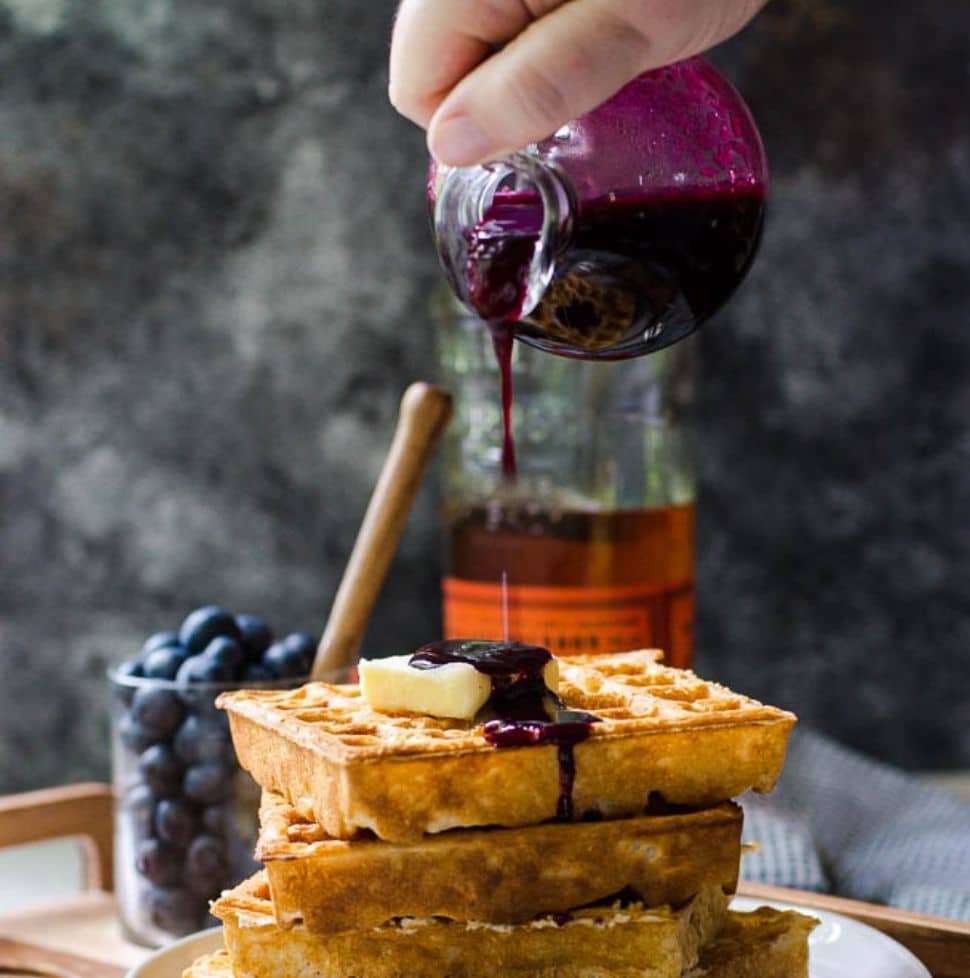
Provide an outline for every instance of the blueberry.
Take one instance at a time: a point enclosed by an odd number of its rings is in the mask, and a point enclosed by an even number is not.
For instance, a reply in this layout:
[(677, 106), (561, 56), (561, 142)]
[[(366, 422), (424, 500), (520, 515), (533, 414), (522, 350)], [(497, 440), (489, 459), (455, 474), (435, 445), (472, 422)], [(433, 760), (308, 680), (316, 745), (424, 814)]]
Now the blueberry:
[(313, 637), (305, 633), (292, 633), (283, 640), (283, 644), (288, 650), (302, 654), (307, 659), (308, 663), (312, 662), (317, 644)]
[(302, 646), (296, 644), (288, 646), (284, 641), (274, 643), (265, 652), (261, 663), (275, 678), (295, 678), (307, 675), (310, 668), (310, 660)]
[(182, 875), (182, 860), (178, 852), (156, 839), (146, 839), (139, 844), (136, 851), (136, 868), (141, 875), (158, 886), (169, 886), (179, 881)]
[(233, 823), (233, 808), (231, 802), (222, 803), (206, 806), (202, 813), (202, 825), (204, 832), (216, 836), (223, 837), (230, 833)]
[(138, 768), (143, 781), (157, 798), (166, 798), (178, 795), (181, 785), (183, 766), (169, 746), (164, 744), (157, 744), (144, 751), (139, 759)]
[(149, 637), (144, 643), (142, 647), (141, 654), (142, 658), (146, 657), (152, 652), (158, 649), (179, 645), (178, 635), (170, 631), (156, 633)]
[(184, 883), (195, 893), (204, 897), (215, 897), (229, 881), (230, 867), (227, 849), (223, 840), (211, 835), (204, 834), (196, 837), (189, 847), (185, 861)]
[(265, 683), (271, 681), (274, 677), (266, 667), (258, 663), (246, 665), (241, 676), (241, 681), (248, 683)]
[(221, 726), (228, 731), (229, 726), (227, 713), (215, 706), (215, 700), (218, 693), (209, 686), (201, 685), (185, 685), (180, 691), (187, 710), (191, 714)]
[(129, 821), (134, 835), (137, 840), (147, 839), (152, 835), (155, 806), (155, 799), (149, 788), (144, 785), (139, 785), (127, 792), (123, 800), (122, 813)]
[(232, 671), (226, 668), (225, 664), (215, 659), (208, 658), (203, 655), (193, 655), (186, 659), (180, 667), (176, 676), (176, 681), (183, 684), (204, 683), (221, 683), (230, 681), (232, 677)]
[(231, 760), (234, 756), (229, 736), (223, 725), (215, 719), (196, 716), (189, 716), (178, 730), (174, 739), (174, 748), (177, 755), (187, 766), (205, 762), (217, 762)]
[(235, 676), (245, 662), (245, 654), (239, 642), (226, 636), (217, 636), (204, 648), (203, 656), (208, 659), (220, 663), (229, 671), (231, 679)]
[(248, 614), (240, 614), (235, 616), (235, 621), (241, 635), (242, 646), (248, 658), (253, 662), (258, 661), (260, 657), (273, 640), (273, 633), (268, 624), (259, 617)]
[(127, 677), (138, 678), (143, 675), (143, 666), (141, 658), (135, 658), (126, 660), (119, 664), (116, 670), (116, 674), (120, 677)]
[(207, 925), (205, 921), (207, 915), (204, 901), (187, 889), (179, 887), (153, 887), (144, 895), (145, 906), (151, 921), (158, 928), (174, 936), (185, 936)]
[(205, 805), (213, 804), (224, 800), (231, 793), (234, 770), (225, 764), (208, 762), (190, 766), (186, 771), (183, 783), (183, 791), (187, 798)]
[(232, 616), (227, 612), (215, 606), (206, 606), (197, 609), (190, 613), (183, 622), (179, 631), (179, 639), (190, 654), (201, 652), (214, 637), (227, 636), (236, 639), (240, 638), (239, 630)]
[(129, 714), (125, 714), (119, 722), (118, 731), (121, 742), (131, 753), (141, 754), (158, 741), (159, 738), (147, 730), (134, 720)]
[(199, 817), (195, 806), (181, 799), (164, 799), (159, 802), (155, 811), (154, 824), (156, 835), (163, 842), (180, 849), (185, 848), (196, 834), (198, 829)]
[(167, 680), (173, 680), (187, 656), (186, 651), (180, 646), (171, 646), (155, 650), (149, 653), (144, 662), (144, 676), (147, 678)]
[(283, 639), (283, 645), (289, 655), (300, 658), (304, 668), (298, 675), (304, 676), (310, 673), (315, 655), (317, 644), (313, 637), (304, 633), (294, 633)]
[(132, 702), (130, 712), (131, 718), (150, 734), (160, 739), (172, 734), (183, 718), (184, 711), (180, 697), (173, 690), (148, 686), (144, 686), (136, 690)]

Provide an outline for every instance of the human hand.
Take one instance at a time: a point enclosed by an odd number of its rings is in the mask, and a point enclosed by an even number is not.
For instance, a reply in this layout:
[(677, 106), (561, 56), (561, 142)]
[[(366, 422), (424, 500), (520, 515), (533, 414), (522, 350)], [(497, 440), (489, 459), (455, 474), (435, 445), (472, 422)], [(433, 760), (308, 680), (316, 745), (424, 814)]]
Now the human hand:
[(400, 112), (428, 130), (428, 147), (436, 159), (449, 165), (469, 165), (496, 158), (549, 135), (562, 125), (598, 105), (641, 72), (695, 55), (734, 34), (754, 16), (767, 0), (401, 0), (393, 35), (390, 62), (390, 101)]

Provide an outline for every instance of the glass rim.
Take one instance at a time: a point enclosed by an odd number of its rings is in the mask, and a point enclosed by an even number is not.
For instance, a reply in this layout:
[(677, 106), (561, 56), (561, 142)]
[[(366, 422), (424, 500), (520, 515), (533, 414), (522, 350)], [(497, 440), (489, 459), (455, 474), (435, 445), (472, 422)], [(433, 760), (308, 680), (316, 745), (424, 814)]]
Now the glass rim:
[(334, 684), (348, 683), (352, 667), (329, 671), (315, 681), (310, 675), (262, 680), (232, 680), (216, 682), (188, 682), (141, 676), (122, 675), (118, 672), (120, 665), (111, 665), (106, 670), (106, 677), (114, 686), (131, 688), (146, 687), (182, 692), (187, 690), (205, 692), (225, 692), (237, 690), (265, 690), (270, 691), (292, 689), (312, 681)]

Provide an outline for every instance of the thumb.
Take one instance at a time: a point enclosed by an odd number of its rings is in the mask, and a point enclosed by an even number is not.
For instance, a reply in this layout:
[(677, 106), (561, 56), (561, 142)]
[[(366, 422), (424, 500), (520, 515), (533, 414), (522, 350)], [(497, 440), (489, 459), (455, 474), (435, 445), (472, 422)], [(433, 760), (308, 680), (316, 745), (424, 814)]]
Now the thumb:
[(639, 73), (696, 54), (738, 30), (763, 5), (757, 0), (572, 0), (532, 23), (509, 44), (466, 76), (442, 102), (429, 123), (428, 146), (434, 158), (449, 165), (469, 165), (495, 158), (550, 135), (563, 124), (598, 106)]

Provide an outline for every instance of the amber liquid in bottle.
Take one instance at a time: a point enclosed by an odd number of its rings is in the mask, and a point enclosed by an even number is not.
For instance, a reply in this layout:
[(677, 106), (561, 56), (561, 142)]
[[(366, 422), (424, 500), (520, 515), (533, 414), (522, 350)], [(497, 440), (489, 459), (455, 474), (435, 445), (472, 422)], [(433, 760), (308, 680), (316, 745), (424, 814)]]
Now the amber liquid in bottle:
[(497, 500), (468, 504), (452, 498), (448, 504), (446, 544), (447, 577), (444, 583), (444, 629), (446, 638), (477, 637), (502, 640), (505, 626), (514, 640), (540, 645), (557, 654), (605, 653), (636, 648), (663, 648), (669, 665), (688, 666), (692, 655), (694, 504), (615, 510), (558, 509)]

